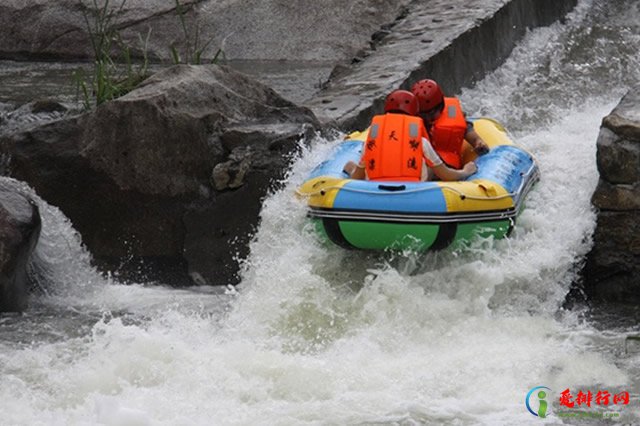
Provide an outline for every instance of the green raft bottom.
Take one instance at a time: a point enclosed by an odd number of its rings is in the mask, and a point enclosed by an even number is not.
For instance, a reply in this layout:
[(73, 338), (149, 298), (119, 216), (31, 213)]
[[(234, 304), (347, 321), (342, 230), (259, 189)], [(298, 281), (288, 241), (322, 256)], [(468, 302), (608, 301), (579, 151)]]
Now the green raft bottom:
[(382, 250), (386, 249), (424, 251), (431, 249), (437, 250), (466, 241), (470, 241), (477, 237), (485, 238), (489, 237), (500, 238), (507, 236), (513, 225), (509, 219), (503, 220), (471, 223), (421, 224), (369, 222), (363, 221), (344, 221), (333, 219), (313, 219), (318, 233), (323, 237), (342, 247), (369, 250)]

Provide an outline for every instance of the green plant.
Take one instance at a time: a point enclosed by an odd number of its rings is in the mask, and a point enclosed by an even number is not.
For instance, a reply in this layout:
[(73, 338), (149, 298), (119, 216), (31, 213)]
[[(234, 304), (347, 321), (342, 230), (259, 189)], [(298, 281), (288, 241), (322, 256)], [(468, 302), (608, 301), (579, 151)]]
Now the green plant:
[[(202, 44), (199, 22), (195, 21), (195, 29), (192, 34), (186, 20), (186, 13), (182, 5), (179, 0), (175, 0), (177, 13), (179, 18), (184, 37), (184, 45), (182, 51), (183, 55), (182, 57), (175, 43), (170, 45), (170, 52), (174, 64), (179, 64), (183, 63), (197, 65), (202, 64), (203, 56), (213, 41), (214, 37), (210, 37), (207, 41)], [(224, 59), (224, 52), (222, 48), (218, 48), (210, 63), (217, 63), (220, 59)]]
[(102, 103), (119, 97), (129, 92), (148, 76), (148, 65), (147, 46), (151, 31), (150, 29), (145, 38), (139, 35), (143, 57), (142, 63), (135, 64), (132, 58), (130, 46), (124, 42), (114, 20), (123, 10), (126, 0), (122, 0), (119, 7), (111, 8), (108, 0), (104, 0), (102, 7), (98, 5), (98, 0), (92, 0), (93, 5), (88, 7), (82, 2), (83, 13), (93, 52), (93, 68), (90, 75), (83, 69), (79, 69), (73, 74), (78, 96), (82, 95), (85, 107), (90, 108), (94, 102), (96, 106)]

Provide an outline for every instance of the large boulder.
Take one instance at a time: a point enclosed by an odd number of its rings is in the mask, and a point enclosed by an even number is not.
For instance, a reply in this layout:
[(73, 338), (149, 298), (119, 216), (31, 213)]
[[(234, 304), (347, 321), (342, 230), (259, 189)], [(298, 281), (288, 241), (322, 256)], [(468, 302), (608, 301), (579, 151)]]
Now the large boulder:
[(597, 144), (597, 162), (600, 175), (600, 180), (592, 199), (593, 205), (599, 209), (593, 247), (587, 258), (585, 270), (585, 289), (592, 298), (633, 303), (640, 303), (640, 86), (629, 91), (619, 104), (603, 121)]
[(3, 179), (0, 183), (0, 312), (12, 312), (21, 311), (26, 308), (29, 285), (27, 267), (39, 237), (41, 226), (41, 221), (37, 205), (33, 200), (10, 187), (8, 187)]
[[(367, 47), (373, 33), (385, 24), (393, 21), (410, 0), (356, 0), (346, 3), (340, 0), (300, 0), (293, 2), (274, 0), (180, 0), (187, 29), (193, 43), (197, 31), (200, 37), (199, 48), (211, 41), (205, 55), (209, 58), (222, 46), (228, 59), (342, 60), (353, 56), (360, 50)], [(83, 12), (91, 16), (94, 0), (3, 0), (0, 4), (0, 58), (65, 59), (87, 58), (92, 54)], [(126, 0), (120, 11), (114, 18), (114, 23), (130, 46), (140, 47), (139, 34), (144, 38), (151, 31), (147, 47), (151, 58), (170, 59), (170, 46), (174, 45), (179, 49), (184, 46), (185, 34), (173, 0)], [(123, 0), (108, 0), (110, 10), (117, 10), (123, 4)], [(106, 0), (95, 0), (98, 6), (104, 5)]]
[(312, 131), (318, 124), (312, 113), (283, 99), (269, 88), (225, 67), (184, 65), (170, 68), (151, 77), (134, 91), (91, 112), (2, 136), (0, 146), (10, 159), (7, 169), (13, 176), (30, 184), (44, 200), (58, 207), (69, 217), (98, 262), (106, 267), (138, 272), (155, 271), (164, 281), (184, 282), (187, 273), (198, 282), (225, 284), (235, 281), (236, 259), (247, 254), (247, 240), (257, 224), (261, 202), (272, 184), (284, 175), (291, 155), (306, 132)]

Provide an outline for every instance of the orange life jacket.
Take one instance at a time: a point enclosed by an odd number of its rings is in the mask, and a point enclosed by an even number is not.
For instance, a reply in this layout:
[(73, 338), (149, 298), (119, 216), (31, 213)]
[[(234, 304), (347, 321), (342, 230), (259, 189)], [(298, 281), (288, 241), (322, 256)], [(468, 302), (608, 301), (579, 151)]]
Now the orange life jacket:
[(458, 99), (445, 97), (444, 109), (433, 125), (430, 132), (432, 145), (443, 161), (449, 165), (458, 169), (462, 167), (462, 148), (467, 128), (467, 124)]
[(421, 177), (423, 162), (422, 138), (427, 136), (422, 119), (418, 117), (403, 114), (387, 113), (388, 114), (374, 116), (365, 142), (363, 159), (368, 179), (382, 181), (400, 180), (409, 181), (419, 181)]

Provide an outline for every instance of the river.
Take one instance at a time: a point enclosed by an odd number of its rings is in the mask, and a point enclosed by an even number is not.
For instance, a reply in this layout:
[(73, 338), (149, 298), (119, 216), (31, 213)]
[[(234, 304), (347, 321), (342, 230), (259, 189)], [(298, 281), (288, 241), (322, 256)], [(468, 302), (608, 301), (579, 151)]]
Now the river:
[[(640, 423), (640, 344), (628, 337), (639, 333), (640, 310), (564, 303), (590, 245), (596, 216), (589, 202), (598, 180), (595, 143), (602, 118), (612, 110), (626, 90), (640, 79), (640, 2), (633, 0), (582, 0), (564, 23), (530, 31), (500, 68), (460, 93), (467, 114), (494, 117), (507, 126), (516, 141), (537, 156), (542, 178), (530, 195), (511, 238), (477, 240), (466, 249), (422, 256), (349, 252), (317, 242), (305, 219), (305, 206), (291, 194), (309, 172), (337, 142), (318, 138), (294, 162), (283, 188), (264, 201), (261, 224), (242, 269), (243, 279), (237, 289), (174, 289), (154, 283), (119, 285), (115, 277), (99, 275), (90, 265), (90, 257), (67, 219), (56, 208), (43, 203), (43, 241), (37, 254), (47, 259), (48, 270), (36, 271), (49, 285), (47, 294), (33, 298), (26, 314), (0, 316), (0, 425), (53, 425), (368, 424), (412, 425), (423, 424), (600, 424), (599, 412), (615, 413), (619, 423)], [(531, 414), (525, 404), (528, 391), (537, 386), (548, 387), (549, 416), (544, 420)], [(561, 407), (558, 396), (567, 388), (575, 399), (580, 391), (593, 393), (592, 406)], [(612, 397), (607, 405), (595, 403), (597, 391), (609, 391)], [(630, 404), (613, 403), (613, 394), (630, 393)], [(583, 411), (592, 417), (561, 417)]]

